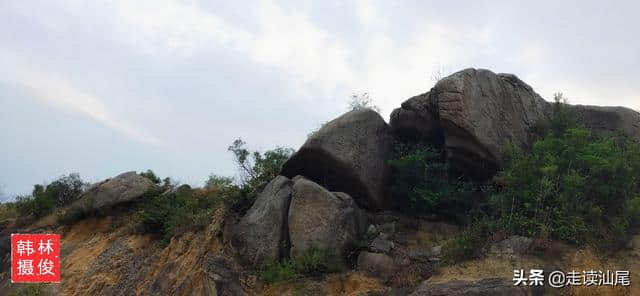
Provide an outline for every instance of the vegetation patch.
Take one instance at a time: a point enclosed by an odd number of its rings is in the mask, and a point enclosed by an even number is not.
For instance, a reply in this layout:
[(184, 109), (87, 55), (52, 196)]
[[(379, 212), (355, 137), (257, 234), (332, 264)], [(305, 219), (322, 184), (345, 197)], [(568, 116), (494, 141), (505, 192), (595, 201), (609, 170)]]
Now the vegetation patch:
[(330, 271), (334, 269), (328, 262), (328, 252), (313, 245), (311, 248), (307, 249), (303, 255), (297, 258), (286, 259), (281, 262), (274, 262), (264, 265), (260, 273), (260, 278), (267, 282), (271, 283), (292, 280), (308, 276), (316, 275)]
[(392, 190), (394, 197), (405, 201), (408, 208), (419, 213), (445, 214), (451, 209), (468, 216), (466, 230), (443, 247), (443, 262), (454, 263), (477, 257), (495, 234), (507, 235), (518, 235), (546, 239), (554, 239), (577, 245), (591, 245), (603, 250), (616, 250), (623, 246), (640, 223), (640, 145), (620, 136), (605, 137), (594, 135), (579, 122), (576, 115), (566, 109), (560, 95), (555, 105), (553, 116), (536, 130), (541, 134), (531, 147), (524, 149), (512, 146), (506, 146), (505, 166), (496, 178), (499, 184), (475, 185), (449, 175), (446, 161), (442, 151), (432, 147), (399, 143), (396, 147), (396, 153), (390, 164), (394, 170), (394, 183)]

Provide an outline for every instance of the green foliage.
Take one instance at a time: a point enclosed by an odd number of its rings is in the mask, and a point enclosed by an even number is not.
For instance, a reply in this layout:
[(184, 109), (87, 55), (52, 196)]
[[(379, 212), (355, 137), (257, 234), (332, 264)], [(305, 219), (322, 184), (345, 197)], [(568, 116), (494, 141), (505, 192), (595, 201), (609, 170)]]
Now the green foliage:
[(490, 199), (492, 207), (498, 209), (496, 216), (501, 218), (503, 229), (509, 233), (533, 236), (547, 233), (552, 238), (558, 239), (578, 244), (590, 243), (606, 248), (618, 248), (629, 234), (629, 225), (637, 224), (640, 211), (640, 202), (637, 198), (640, 194), (640, 148), (637, 144), (616, 139), (593, 136), (589, 130), (581, 127), (570, 112), (564, 111), (558, 102), (555, 116), (551, 119), (547, 135), (535, 143), (530, 151), (525, 152), (514, 147), (507, 149), (508, 160), (504, 170), (500, 175), (505, 181), (504, 189)]
[(215, 190), (215, 189), (219, 189), (231, 186), (233, 183), (233, 178), (215, 175), (216, 174), (211, 174), (205, 183), (205, 188)]
[(355, 93), (351, 95), (349, 103), (349, 110), (371, 109), (379, 113), (380, 113), (380, 108), (377, 106), (373, 104), (373, 100), (369, 95), (369, 93), (365, 92), (359, 94)]
[(394, 171), (394, 182), (391, 189), (394, 199), (407, 200), (410, 208), (417, 211), (441, 212), (454, 204), (463, 204), (469, 202), (473, 189), (471, 185), (458, 180), (452, 180), (449, 176), (449, 171), (443, 151), (428, 146), (397, 143), (395, 147), (395, 156), (388, 162)]
[(332, 268), (327, 264), (329, 256), (327, 250), (322, 250), (315, 246), (313, 246), (308, 249), (299, 258), (285, 260), (282, 262), (273, 262), (265, 265), (262, 270), (260, 276), (264, 280), (270, 283), (290, 280), (306, 276), (324, 273)]
[(145, 202), (141, 204), (135, 215), (136, 228), (139, 232), (155, 234), (162, 239), (164, 243), (168, 243), (172, 237), (189, 230), (199, 230), (205, 228), (209, 223), (214, 210), (227, 199), (232, 199), (237, 193), (239, 187), (229, 184), (213, 188), (201, 189), (183, 189), (179, 188), (170, 192), (149, 197)]
[(12, 296), (45, 296), (50, 294), (47, 291), (46, 286), (41, 284), (36, 285), (32, 284), (26, 284), (28, 285), (23, 285), (19, 287), (10, 294)]
[(476, 220), (458, 236), (444, 244), (442, 248), (442, 264), (452, 264), (479, 257), (489, 240), (489, 238), (493, 230), (493, 221), (488, 220)]
[(80, 177), (77, 173), (73, 173), (59, 178), (47, 185), (35, 184), (31, 196), (18, 196), (15, 203), (16, 209), (21, 216), (33, 215), (36, 217), (42, 217), (52, 212), (57, 207), (61, 207), (70, 204), (78, 198), (87, 185)]
[(14, 219), (18, 217), (18, 212), (16, 208), (16, 204), (13, 202), (7, 202), (5, 203), (0, 203), (0, 224), (3, 221), (10, 219)]
[(254, 191), (257, 187), (270, 181), (278, 175), (283, 165), (295, 151), (291, 148), (286, 148), (280, 147), (261, 153), (257, 151), (250, 151), (245, 147), (246, 143), (240, 139), (236, 139), (227, 149), (234, 154), (235, 161), (238, 166), (239, 172), (241, 179), (241, 186), (248, 192)]
[[(159, 184), (162, 182), (161, 179), (151, 170), (149, 169), (145, 172), (143, 172), (139, 173), (139, 175), (146, 178), (150, 180), (155, 184)], [(165, 183), (170, 183), (170, 178), (165, 178)]]

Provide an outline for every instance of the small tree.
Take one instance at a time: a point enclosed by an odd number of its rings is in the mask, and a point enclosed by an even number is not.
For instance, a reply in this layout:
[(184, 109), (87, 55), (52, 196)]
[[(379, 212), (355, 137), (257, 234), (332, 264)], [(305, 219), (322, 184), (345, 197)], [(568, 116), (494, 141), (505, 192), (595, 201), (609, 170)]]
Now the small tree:
[(370, 109), (375, 111), (379, 113), (381, 111), (379, 107), (373, 104), (373, 99), (370, 97), (368, 92), (364, 92), (364, 93), (357, 94), (357, 93), (352, 94), (349, 103), (349, 109), (351, 110)]
[(240, 139), (236, 139), (228, 148), (234, 155), (235, 161), (238, 166), (242, 185), (245, 185), (253, 188), (274, 178), (278, 175), (283, 164), (294, 152), (293, 148), (286, 148), (280, 147), (261, 153), (257, 151), (250, 151), (245, 147), (246, 143)]
[(150, 180), (155, 184), (159, 184), (162, 182), (161, 179), (151, 170), (149, 169), (145, 172), (141, 172), (140, 175), (141, 176), (146, 178)]

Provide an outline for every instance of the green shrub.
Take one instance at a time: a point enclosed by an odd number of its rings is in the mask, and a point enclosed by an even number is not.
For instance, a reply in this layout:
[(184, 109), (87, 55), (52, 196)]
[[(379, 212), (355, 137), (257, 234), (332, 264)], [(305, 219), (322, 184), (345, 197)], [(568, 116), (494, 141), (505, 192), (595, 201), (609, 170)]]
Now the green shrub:
[(416, 211), (423, 212), (427, 211), (437, 213), (448, 212), (452, 205), (469, 204), (473, 190), (473, 185), (457, 180), (452, 180), (449, 175), (449, 168), (446, 162), (444, 152), (436, 148), (422, 145), (415, 145), (403, 143), (396, 143), (394, 157), (389, 162), (394, 172), (394, 181), (391, 190), (395, 200), (406, 200), (410, 208)]
[(32, 284), (27, 284), (19, 287), (10, 294), (12, 296), (44, 296), (49, 295), (45, 285), (40, 284), (36, 285)]
[(231, 195), (235, 194), (237, 186), (229, 185), (230, 186), (206, 189), (178, 190), (168, 193), (152, 196), (146, 199), (139, 207), (135, 214), (136, 228), (140, 233), (148, 233), (156, 235), (162, 239), (164, 243), (168, 243), (172, 237), (184, 232), (191, 230), (197, 230), (205, 228), (210, 222), (214, 209), (225, 201), (227, 195)]
[(476, 220), (474, 223), (454, 238), (447, 242), (442, 247), (442, 251), (441, 255), (443, 264), (452, 264), (479, 257), (490, 240), (491, 233), (493, 232), (493, 221), (487, 220)]
[(328, 264), (329, 253), (315, 246), (313, 246), (308, 249), (299, 258), (285, 260), (281, 262), (274, 262), (266, 264), (261, 270), (260, 277), (264, 280), (270, 283), (290, 280), (306, 276), (321, 274), (322, 273), (333, 270), (334, 268)]
[[(139, 175), (146, 178), (150, 180), (155, 184), (160, 184), (162, 181), (160, 179), (152, 170), (148, 169), (147, 171), (139, 173)], [(170, 179), (166, 178), (165, 179), (165, 183), (170, 183)]]
[(87, 185), (80, 177), (77, 173), (73, 173), (59, 178), (47, 185), (35, 184), (31, 196), (18, 196), (15, 203), (16, 209), (21, 216), (33, 215), (38, 218), (46, 215), (52, 212), (55, 208), (64, 206), (70, 204), (78, 198)]
[(250, 189), (254, 189), (261, 185), (270, 181), (279, 174), (283, 164), (287, 161), (294, 151), (292, 148), (286, 148), (280, 147), (261, 153), (257, 151), (250, 151), (245, 147), (246, 143), (240, 139), (236, 139), (231, 146), (227, 149), (234, 154), (235, 161), (238, 166), (241, 179), (241, 185), (250, 187)]

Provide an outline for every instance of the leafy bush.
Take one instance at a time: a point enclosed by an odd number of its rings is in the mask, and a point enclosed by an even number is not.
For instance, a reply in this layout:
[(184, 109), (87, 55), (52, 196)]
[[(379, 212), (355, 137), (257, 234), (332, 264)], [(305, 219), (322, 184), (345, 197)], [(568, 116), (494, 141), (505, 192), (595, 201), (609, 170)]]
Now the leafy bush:
[(240, 139), (236, 139), (231, 146), (228, 147), (228, 150), (233, 153), (240, 172), (241, 181), (243, 186), (247, 186), (254, 188), (270, 181), (278, 175), (283, 165), (295, 151), (291, 148), (286, 148), (280, 147), (261, 153), (257, 151), (252, 152), (245, 148), (246, 143)]
[(150, 197), (145, 202), (141, 204), (135, 215), (136, 227), (139, 232), (155, 234), (161, 238), (164, 243), (168, 243), (172, 237), (189, 230), (197, 230), (205, 228), (210, 222), (214, 209), (223, 202), (230, 196), (236, 194), (237, 187), (229, 184), (228, 186), (205, 189), (182, 190), (179, 188), (171, 192)]
[(313, 246), (308, 249), (298, 258), (285, 260), (282, 262), (275, 262), (267, 264), (264, 266), (261, 272), (260, 277), (264, 280), (270, 283), (291, 280), (305, 276), (314, 275), (326, 272), (334, 268), (327, 264), (328, 260), (328, 252), (315, 246)]
[(624, 245), (634, 229), (640, 226), (640, 145), (621, 137), (603, 137), (594, 135), (580, 124), (576, 115), (566, 109), (562, 95), (558, 93), (553, 116), (540, 128), (541, 134), (531, 147), (524, 149), (513, 146), (505, 146), (505, 166), (495, 180), (501, 180), (499, 187), (486, 187), (491, 190), (477, 190), (468, 184), (447, 178), (447, 167), (441, 152), (427, 147), (416, 147), (409, 149), (399, 146), (397, 155), (390, 163), (395, 172), (394, 195), (408, 198), (410, 207), (423, 211), (438, 212), (448, 208), (453, 204), (462, 204), (476, 194), (483, 195), (481, 202), (475, 204), (473, 212), (465, 212), (474, 220), (461, 235), (443, 247), (445, 262), (456, 262), (475, 257), (494, 233), (556, 239), (579, 245), (588, 244), (607, 250), (614, 250)]
[(406, 200), (411, 209), (422, 212), (426, 211), (438, 213), (444, 212), (454, 204), (469, 204), (474, 187), (470, 184), (457, 180), (452, 180), (449, 175), (449, 170), (443, 151), (432, 147), (416, 144), (397, 143), (395, 150), (395, 156), (389, 162), (394, 172), (394, 182), (391, 190), (395, 200)]
[[(156, 175), (152, 170), (148, 169), (147, 171), (139, 173), (139, 175), (146, 178), (150, 180), (155, 184), (160, 184), (161, 182), (160, 178), (157, 176)], [(165, 178), (165, 184), (168, 183), (170, 183), (170, 179), (169, 178)]]
[(442, 248), (442, 263), (447, 264), (454, 264), (466, 260), (478, 257), (481, 255), (494, 229), (492, 226), (493, 221), (487, 220), (476, 220), (458, 236), (444, 244)]
[(80, 177), (77, 173), (73, 173), (59, 178), (47, 185), (35, 184), (31, 196), (18, 196), (15, 203), (16, 209), (21, 216), (33, 215), (36, 217), (42, 217), (52, 212), (57, 207), (61, 207), (70, 204), (78, 198), (87, 185)]
[(610, 248), (617, 245), (615, 237), (626, 232), (627, 225), (637, 206), (637, 202), (633, 201), (640, 193), (638, 185), (640, 178), (640, 147), (636, 144), (617, 141), (613, 138), (603, 138), (592, 135), (588, 130), (578, 127), (564, 127), (563, 129), (553, 130), (541, 140), (535, 143), (531, 151), (527, 153), (515, 148), (509, 150), (509, 161), (501, 174), (506, 184), (503, 192), (493, 198), (494, 205), (500, 209), (500, 215), (509, 217), (505, 226), (511, 232), (534, 236), (544, 231), (548, 231), (551, 237), (579, 244), (590, 242), (607, 244)]
[(368, 95), (370, 94), (366, 92), (358, 94), (354, 92), (350, 98), (349, 105), (349, 109), (351, 110), (370, 109), (380, 113), (380, 108), (377, 106), (373, 104), (373, 99)]

